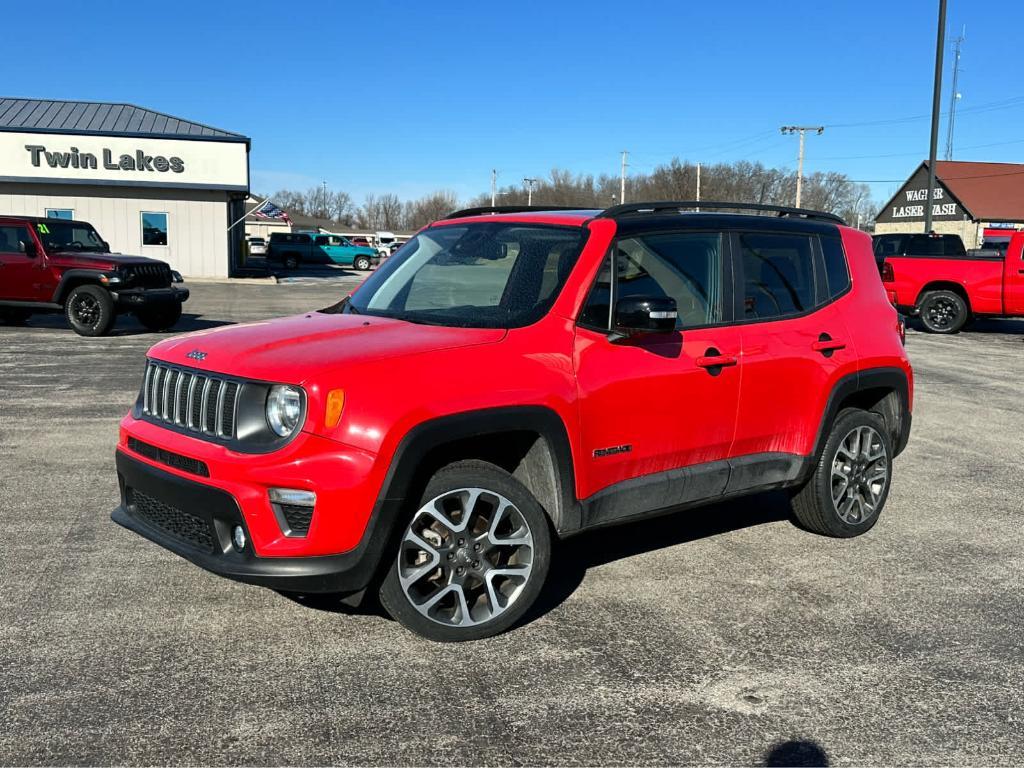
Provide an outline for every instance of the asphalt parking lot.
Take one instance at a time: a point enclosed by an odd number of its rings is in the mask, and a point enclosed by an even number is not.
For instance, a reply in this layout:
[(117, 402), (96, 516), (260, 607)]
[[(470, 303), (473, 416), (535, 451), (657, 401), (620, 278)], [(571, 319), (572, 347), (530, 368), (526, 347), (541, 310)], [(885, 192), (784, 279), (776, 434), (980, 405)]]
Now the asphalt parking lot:
[[(914, 433), (895, 469), (895, 485), (880, 523), (856, 540), (829, 540), (800, 531), (787, 520), (784, 496), (762, 496), (579, 537), (559, 552), (551, 587), (531, 621), (509, 634), (472, 645), (437, 645), (418, 639), (377, 613), (350, 613), (214, 577), (111, 523), (108, 512), (118, 503), (113, 453), (119, 420), (139, 389), (145, 350), (160, 338), (123, 319), (109, 339), (82, 339), (53, 316), (0, 332), (0, 764), (540, 764), (1019, 764), (1024, 756), (1024, 338), (1024, 322), (993, 321), (951, 338), (909, 332), (908, 344), (918, 377)], [(193, 285), (184, 326), (193, 329), (314, 309), (337, 300), (345, 282), (272, 285)]]

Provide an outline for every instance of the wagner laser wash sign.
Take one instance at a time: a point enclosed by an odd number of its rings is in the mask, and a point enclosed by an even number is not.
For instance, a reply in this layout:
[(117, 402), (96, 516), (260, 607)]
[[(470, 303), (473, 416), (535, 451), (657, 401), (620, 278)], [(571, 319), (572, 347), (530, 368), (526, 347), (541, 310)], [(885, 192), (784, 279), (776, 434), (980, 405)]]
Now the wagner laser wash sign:
[(228, 226), (244, 214), (244, 201), (249, 191), (248, 159), (250, 143), (247, 137), (132, 105), (0, 98), (0, 214), (6, 213), (90, 221), (117, 252), (161, 258), (187, 276), (230, 276), (241, 249), (242, 226), (228, 232)]

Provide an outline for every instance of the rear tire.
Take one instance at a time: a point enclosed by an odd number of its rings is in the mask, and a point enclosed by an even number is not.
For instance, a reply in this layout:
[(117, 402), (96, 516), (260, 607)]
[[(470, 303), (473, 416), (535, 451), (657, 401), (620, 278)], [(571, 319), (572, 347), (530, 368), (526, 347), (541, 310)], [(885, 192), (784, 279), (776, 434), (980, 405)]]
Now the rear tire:
[(926, 292), (919, 301), (918, 306), (919, 316), (927, 332), (942, 334), (954, 334), (961, 330), (969, 318), (969, 311), (966, 303), (961, 295), (946, 289)]
[(430, 640), (446, 642), (469, 641), (496, 635), (511, 628), (531, 606), (540, 592), (550, 567), (551, 539), (549, 519), (528, 489), (511, 475), (493, 464), (481, 461), (461, 461), (442, 468), (431, 478), (418, 505), (402, 528), (379, 593), (381, 605), (399, 624)]
[(65, 315), (71, 328), (80, 335), (91, 337), (104, 336), (109, 332), (116, 319), (116, 315), (113, 300), (108, 291), (101, 287), (93, 284), (86, 284), (75, 287), (67, 296), (65, 302)]
[(369, 258), (365, 256), (360, 256), (355, 259), (354, 265), (355, 269), (361, 271), (368, 271), (371, 267), (371, 262)]
[(874, 526), (886, 502), (891, 482), (893, 452), (888, 430), (882, 417), (877, 414), (857, 409), (845, 409), (837, 416), (811, 479), (792, 497), (792, 509), (797, 522), (807, 530), (826, 536), (846, 538), (861, 535)]
[(152, 332), (162, 332), (170, 329), (175, 325), (182, 315), (182, 305), (177, 303), (141, 309), (136, 312), (136, 317), (142, 325)]
[(299, 257), (295, 254), (285, 254), (283, 261), (285, 269), (293, 270), (298, 269), (300, 262)]

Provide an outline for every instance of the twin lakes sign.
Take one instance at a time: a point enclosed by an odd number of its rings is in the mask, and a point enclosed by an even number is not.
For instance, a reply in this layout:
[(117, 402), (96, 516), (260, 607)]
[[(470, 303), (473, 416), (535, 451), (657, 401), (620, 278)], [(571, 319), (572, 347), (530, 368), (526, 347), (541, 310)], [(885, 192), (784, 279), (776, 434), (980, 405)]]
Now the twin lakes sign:
[(187, 187), (246, 191), (248, 187), (248, 151), (245, 141), (220, 141), (87, 135), (0, 132), (0, 182), (10, 182)]
[[(923, 164), (877, 216), (876, 221), (881, 223), (924, 222), (928, 191), (928, 173)], [(953, 197), (939, 179), (936, 179), (932, 200), (932, 220), (961, 220), (965, 217), (972, 218), (971, 214)]]

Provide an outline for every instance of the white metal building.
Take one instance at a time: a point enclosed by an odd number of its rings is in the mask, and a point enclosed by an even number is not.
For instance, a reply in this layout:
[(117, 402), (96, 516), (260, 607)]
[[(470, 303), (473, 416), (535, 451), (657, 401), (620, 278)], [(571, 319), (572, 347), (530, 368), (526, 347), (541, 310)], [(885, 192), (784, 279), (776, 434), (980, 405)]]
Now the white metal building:
[(229, 276), (240, 257), (244, 226), (228, 227), (244, 215), (249, 188), (250, 138), (128, 104), (0, 98), (0, 213), (81, 219), (91, 222), (115, 252), (161, 258), (186, 276)]

